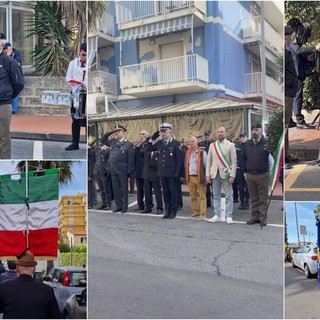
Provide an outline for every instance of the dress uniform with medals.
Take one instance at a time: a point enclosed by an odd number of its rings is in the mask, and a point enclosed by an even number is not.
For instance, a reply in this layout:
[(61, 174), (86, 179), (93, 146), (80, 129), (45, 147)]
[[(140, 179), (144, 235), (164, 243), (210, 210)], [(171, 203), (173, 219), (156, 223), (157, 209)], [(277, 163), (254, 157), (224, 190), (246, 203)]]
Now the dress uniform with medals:
[[(165, 219), (170, 219), (175, 218), (178, 208), (178, 200), (177, 181), (180, 181), (180, 175), (182, 162), (180, 158), (181, 156), (181, 152), (179, 142), (175, 139), (169, 134), (166, 139), (156, 141), (154, 144), (153, 141), (157, 139), (160, 135), (158, 130), (152, 137), (148, 144), (146, 151), (158, 151), (158, 174), (160, 178), (163, 191), (163, 195), (165, 206), (165, 215), (162, 217)], [(167, 130), (172, 131), (172, 125), (167, 123), (160, 124), (160, 132), (164, 135)]]
[(107, 133), (102, 137), (100, 141), (104, 144), (110, 147), (110, 154), (108, 162), (108, 167), (111, 173), (113, 191), (116, 207), (112, 212), (120, 212), (125, 213), (128, 209), (128, 178), (133, 174), (134, 164), (134, 154), (133, 143), (127, 140), (123, 137), (122, 139), (117, 139), (115, 138), (109, 139), (110, 135), (118, 131), (126, 132), (127, 131), (122, 125), (117, 125), (113, 131)]

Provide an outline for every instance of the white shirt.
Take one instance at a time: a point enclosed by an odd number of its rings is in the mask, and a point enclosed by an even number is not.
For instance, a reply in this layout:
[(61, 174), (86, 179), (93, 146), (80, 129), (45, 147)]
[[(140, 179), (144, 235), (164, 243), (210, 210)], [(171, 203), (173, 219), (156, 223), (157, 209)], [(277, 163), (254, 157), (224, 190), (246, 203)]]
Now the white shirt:
[[(85, 68), (81, 67), (81, 62), (79, 57), (77, 58), (76, 58), (69, 63), (68, 69), (66, 77), (66, 81), (68, 82), (71, 80), (75, 80), (83, 83), (84, 86), (87, 87), (87, 74), (88, 74), (86, 66)], [(85, 71), (85, 76), (83, 81), (83, 74)], [(73, 84), (74, 86), (77, 84)]]

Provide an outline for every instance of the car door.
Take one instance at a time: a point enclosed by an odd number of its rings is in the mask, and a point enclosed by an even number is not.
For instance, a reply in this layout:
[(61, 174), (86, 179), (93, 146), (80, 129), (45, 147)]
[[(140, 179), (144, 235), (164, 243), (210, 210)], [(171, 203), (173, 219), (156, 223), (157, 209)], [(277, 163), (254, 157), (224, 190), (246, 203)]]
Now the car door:
[(299, 248), (296, 252), (296, 256), (294, 261), (296, 266), (300, 268), (301, 268), (301, 256), (304, 248), (302, 247), (303, 248)]

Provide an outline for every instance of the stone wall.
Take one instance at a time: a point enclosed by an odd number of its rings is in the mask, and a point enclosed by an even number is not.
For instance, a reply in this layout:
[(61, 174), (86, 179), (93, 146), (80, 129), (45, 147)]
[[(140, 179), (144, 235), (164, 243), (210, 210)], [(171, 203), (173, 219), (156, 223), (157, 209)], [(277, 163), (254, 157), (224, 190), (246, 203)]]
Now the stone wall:
[(21, 114), (44, 115), (70, 115), (70, 108), (64, 106), (46, 105), (41, 103), (41, 95), (43, 91), (59, 91), (63, 93), (67, 93), (70, 92), (71, 88), (70, 84), (66, 84), (65, 77), (47, 77), (25, 76), (26, 83), (24, 88), (19, 96), (19, 108), (18, 113)]

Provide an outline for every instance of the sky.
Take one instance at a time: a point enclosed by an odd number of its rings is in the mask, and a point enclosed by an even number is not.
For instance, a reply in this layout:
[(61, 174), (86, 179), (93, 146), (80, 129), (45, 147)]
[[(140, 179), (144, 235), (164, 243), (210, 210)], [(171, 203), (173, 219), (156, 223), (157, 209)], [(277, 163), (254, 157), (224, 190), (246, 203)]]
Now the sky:
[[(87, 176), (86, 169), (86, 161), (75, 161), (72, 167), (73, 178), (74, 179), (67, 184), (59, 184), (59, 198), (63, 195), (72, 195), (78, 193), (78, 192), (82, 193), (86, 193), (86, 185), (87, 181), (86, 174)], [(19, 161), (8, 161), (2, 160), (4, 161), (0, 161), (0, 175), (11, 173), (15, 172), (15, 168), (18, 162)]]
[(306, 230), (307, 234), (305, 236), (305, 241), (316, 243), (317, 241), (317, 231), (316, 220), (313, 211), (315, 210), (316, 206), (320, 204), (320, 202), (285, 202), (286, 222), (287, 226), (288, 242), (291, 243), (298, 243), (297, 227), (296, 218), (296, 213), (297, 211), (298, 226), (299, 232), (300, 242), (303, 242), (303, 235), (300, 234), (300, 225), (306, 226)]

